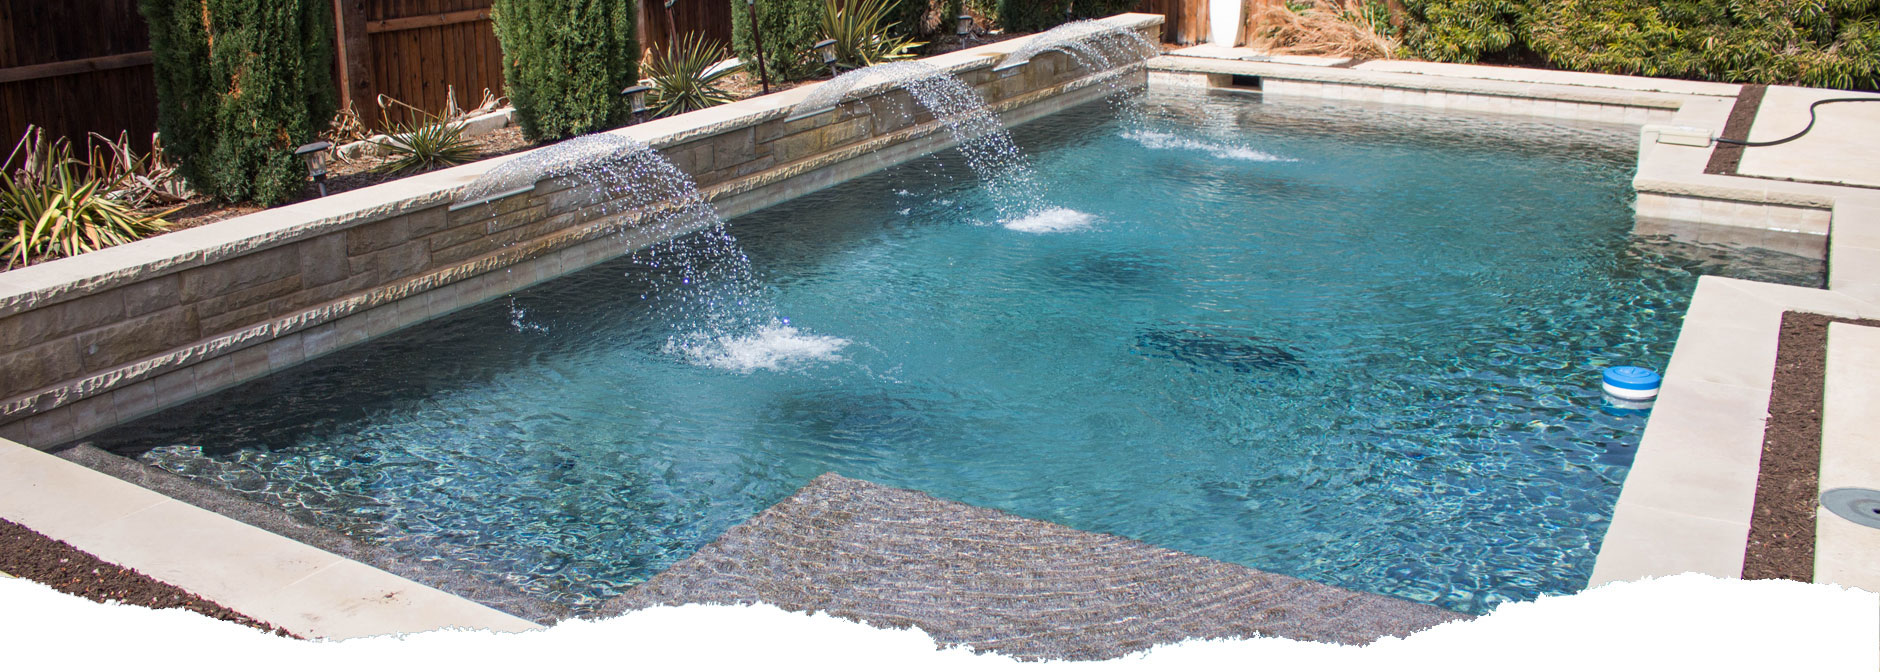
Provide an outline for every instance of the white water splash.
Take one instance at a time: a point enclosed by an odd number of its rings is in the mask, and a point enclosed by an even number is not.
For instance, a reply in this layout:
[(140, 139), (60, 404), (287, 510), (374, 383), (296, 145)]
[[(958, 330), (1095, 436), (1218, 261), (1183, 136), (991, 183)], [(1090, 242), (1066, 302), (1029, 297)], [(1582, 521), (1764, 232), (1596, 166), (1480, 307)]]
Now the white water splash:
[(1060, 207), (1055, 207), (1040, 211), (1024, 217), (1003, 222), (1004, 227), (1011, 230), (1029, 233), (1050, 233), (1074, 231), (1086, 228), (1096, 219), (1094, 215)]
[(694, 364), (745, 373), (761, 370), (780, 371), (811, 362), (843, 360), (839, 351), (850, 343), (847, 339), (804, 333), (793, 327), (774, 323), (754, 333), (740, 336), (719, 335), (687, 342), (669, 341), (666, 349), (678, 351)]
[(1225, 143), (1202, 140), (1165, 132), (1135, 129), (1122, 133), (1120, 137), (1134, 141), (1149, 149), (1164, 150), (1181, 150), (1202, 152), (1219, 159), (1258, 162), (1291, 162), (1297, 160), (1260, 151), (1235, 143)]

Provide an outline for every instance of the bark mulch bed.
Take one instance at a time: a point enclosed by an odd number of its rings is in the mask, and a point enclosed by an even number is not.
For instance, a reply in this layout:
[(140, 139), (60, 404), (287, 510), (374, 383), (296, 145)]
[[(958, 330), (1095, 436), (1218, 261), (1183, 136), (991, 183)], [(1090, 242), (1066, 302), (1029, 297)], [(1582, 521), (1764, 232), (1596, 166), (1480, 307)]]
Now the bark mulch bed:
[[(352, 160), (333, 159), (329, 164), (326, 194), (331, 195), (412, 176), (418, 173), (383, 173), (375, 170), (389, 159), (370, 156)], [(168, 231), (182, 230), (260, 211), (265, 208), (248, 203), (230, 204), (220, 202), (208, 197), (199, 197), (188, 202), (183, 209), (166, 218), (170, 224)], [(472, 138), (478, 145), (473, 161), (497, 157), (532, 148), (533, 144), (524, 139), (518, 126), (511, 126)], [(295, 202), (319, 198), (319, 188), (310, 181)]]
[[(1767, 85), (1753, 84), (1744, 84), (1740, 90), (1722, 133), (1723, 137), (1746, 140), (1767, 89)], [(1726, 143), (1717, 143), (1709, 158), (1704, 173), (1709, 174), (1735, 175), (1745, 148), (1741, 145)]]
[(294, 636), (283, 629), (246, 616), (199, 596), (151, 578), (141, 573), (109, 563), (63, 542), (52, 539), (10, 521), (0, 519), (0, 572), (42, 583), (62, 592), (102, 603), (110, 601), (158, 609), (179, 608), (279, 635)]
[(1813, 579), (1822, 422), (1828, 324), (1837, 322), (1880, 327), (1880, 320), (1853, 320), (1800, 312), (1784, 312), (1756, 492), (1742, 575), (1743, 579), (1786, 579), (1809, 583)]

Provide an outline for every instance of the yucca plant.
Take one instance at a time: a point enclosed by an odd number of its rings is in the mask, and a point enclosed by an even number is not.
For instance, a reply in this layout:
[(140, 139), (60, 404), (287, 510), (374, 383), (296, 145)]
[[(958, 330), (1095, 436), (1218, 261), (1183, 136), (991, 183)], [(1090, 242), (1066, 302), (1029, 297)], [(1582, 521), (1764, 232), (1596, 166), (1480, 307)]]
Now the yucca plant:
[(732, 102), (733, 95), (718, 85), (721, 80), (741, 70), (742, 66), (713, 69), (714, 65), (723, 59), (726, 49), (720, 44), (705, 38), (700, 34), (694, 33), (668, 44), (663, 54), (653, 56), (646, 68), (652, 90), (648, 96), (653, 115), (659, 117), (677, 114)]
[(822, 27), (824, 38), (835, 41), (837, 64), (845, 68), (859, 68), (886, 62), (911, 59), (917, 56), (912, 50), (925, 44), (904, 36), (894, 36), (889, 33), (894, 24), (886, 20), (893, 7), (888, 0), (825, 0)]
[(421, 172), (468, 162), (476, 156), (476, 143), (463, 135), (463, 124), (435, 116), (414, 116), (412, 121), (395, 123), (384, 140), (372, 140), (373, 144), (390, 156), (390, 160), (374, 168), (375, 172), (388, 173)]
[(63, 138), (47, 144), (40, 129), (29, 127), (26, 135), (0, 167), (0, 226), (8, 233), (5, 243), (0, 246), (0, 258), (6, 267), (23, 266), (36, 259), (70, 256), (136, 240), (163, 230), (167, 225), (162, 218), (175, 210), (153, 215), (142, 213), (107, 194), (112, 184), (100, 177), (85, 173), (85, 162), (74, 159), (69, 143)]

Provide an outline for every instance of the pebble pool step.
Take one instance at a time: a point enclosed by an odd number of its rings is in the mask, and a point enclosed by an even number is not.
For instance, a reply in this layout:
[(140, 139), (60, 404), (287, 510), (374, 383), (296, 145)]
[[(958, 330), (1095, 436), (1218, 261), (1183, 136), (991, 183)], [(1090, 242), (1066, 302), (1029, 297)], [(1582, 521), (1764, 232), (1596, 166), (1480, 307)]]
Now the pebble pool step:
[(881, 627), (918, 627), (941, 643), (1026, 659), (1104, 660), (1187, 639), (1275, 637), (1362, 645), (1386, 637), (1399, 637), (1470, 616), (1404, 600), (1348, 590), (1165, 549), (1111, 535), (1091, 533), (827, 473), (785, 500), (730, 530), (687, 560), (609, 602), (602, 611), (610, 614), (663, 605), (764, 603), (799, 612), (824, 612)]

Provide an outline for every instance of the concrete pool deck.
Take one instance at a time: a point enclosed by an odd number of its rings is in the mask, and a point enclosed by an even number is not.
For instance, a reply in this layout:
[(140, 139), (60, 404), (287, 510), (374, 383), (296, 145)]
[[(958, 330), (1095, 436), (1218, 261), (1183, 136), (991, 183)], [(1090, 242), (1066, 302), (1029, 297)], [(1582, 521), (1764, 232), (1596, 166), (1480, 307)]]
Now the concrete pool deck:
[[(1860, 104), (1822, 107), (1823, 128), (1852, 134), (1828, 149), (1786, 146), (1745, 150), (1736, 175), (1704, 173), (1712, 148), (1648, 143), (1636, 178), (1642, 227), (1656, 217), (1711, 226), (1735, 239), (1829, 258), (1829, 289), (1817, 290), (1717, 278), (1700, 281), (1667, 374), (1667, 383), (1626, 484), (1590, 585), (1693, 571), (1729, 578), (1740, 574), (1781, 311), (1798, 309), (1849, 317), (1880, 318), (1880, 191), (1858, 185), (1880, 182), (1880, 168), (1842, 158), (1880, 155), (1880, 134), (1857, 132), (1872, 122), (1848, 117)], [(303, 635), (335, 638), (458, 626), (519, 631), (539, 625), (224, 517), (40, 452), (55, 446), (0, 441), (0, 516)], [(1306, 96), (1614, 123), (1675, 125), (1722, 131), (1743, 86), (1430, 63), (1373, 62), (1347, 67), (1305, 59), (1247, 61), (1219, 48), (1154, 59), (1150, 86), (1234, 88), (1233, 75), (1263, 78), (1267, 96)], [(1860, 380), (1843, 375), (1830, 381), (1828, 431), (1840, 433), (1824, 439), (1824, 478), (1859, 480), (1879, 461), (1866, 441), (1873, 416)], [(1872, 581), (1842, 567), (1867, 561), (1878, 529), (1839, 529), (1824, 520), (1821, 576)], [(111, 404), (63, 412), (75, 421), (88, 413), (146, 413), (176, 400), (155, 383), (114, 394)], [(1773, 86), (1750, 131), (1752, 139), (1788, 134), (1790, 94)], [(787, 104), (805, 94), (801, 89), (698, 113), (699, 129)], [(1223, 597), (1212, 624), (1190, 614), (1195, 630), (1150, 629), (1159, 636), (1258, 623), (1245, 604)], [(715, 193), (717, 207), (734, 212), (757, 208), (769, 192), (736, 175)], [(1873, 340), (1837, 328), (1829, 366), (1876, 361)], [(401, 187), (443, 194), (465, 182), (476, 168), (413, 178)], [(428, 284), (403, 299), (426, 317), (442, 312), (449, 297)], [(842, 179), (826, 165), (783, 185), (797, 195)], [(729, 143), (682, 149), (692, 163), (751, 151)], [(34, 273), (71, 272), (70, 287), (113, 280), (104, 273), (68, 264)], [(275, 347), (255, 347), (245, 363), (265, 371), (273, 364)], [(282, 350), (282, 368), (308, 357), (297, 334)], [(1017, 40), (953, 57), (958, 63), (1017, 48)], [(343, 200), (298, 208), (338, 221)], [(634, 127), (646, 136), (692, 122), (675, 118)], [(882, 146), (860, 145), (845, 152), (886, 164)], [(160, 251), (214, 232), (199, 232), (142, 246)], [(1313, 637), (1310, 623), (1260, 632)], [(256, 221), (273, 222), (305, 213), (286, 209), (261, 214)], [(537, 269), (515, 286), (551, 277), (562, 269)], [(224, 254), (246, 253), (242, 241), (220, 241)], [(892, 146), (911, 156), (941, 145)], [(1371, 632), (1381, 621), (1353, 622), (1354, 633)], [(129, 248), (101, 252), (99, 259), (126, 257)], [(13, 291), (15, 278), (0, 276), (0, 290)], [(1013, 638), (1004, 651), (1027, 651)], [(956, 633), (979, 632), (958, 621)], [(1067, 98), (1072, 89), (1043, 92)], [(204, 392), (184, 378), (191, 395)]]
[[(1656, 126), (1686, 127), (1729, 138), (1728, 121), (1737, 105), (1753, 103), (1739, 85), (1490, 66), (1377, 60), (1348, 66), (1277, 60), (1244, 48), (1195, 47), (1152, 60), (1151, 85), (1246, 90), (1231, 77), (1256, 77), (1263, 96), (1347, 99), (1562, 119), (1643, 125), (1636, 187), (1639, 232), (1673, 234), (1812, 256), (1827, 261), (1828, 287), (1813, 289), (1716, 277), (1702, 277), (1686, 315), (1661, 392), (1606, 534), (1589, 586), (1687, 572), (1740, 579), (1756, 489), (1782, 312), (1801, 311), (1851, 318), (1880, 318), (1880, 171), (1880, 104), (1832, 104), (1819, 107), (1816, 129), (1795, 143), (1744, 149), (1732, 172), (1709, 172), (1713, 147), (1658, 143)], [(1880, 452), (1872, 449), (1879, 413), (1861, 382), (1875, 373), (1879, 344), (1849, 324), (1834, 326), (1841, 339), (1829, 354), (1830, 385), (1824, 405), (1835, 418), (1824, 430), (1822, 485), (1880, 488)], [(1818, 507), (1817, 581), (1880, 591), (1880, 531), (1847, 523)], [(1774, 86), (1761, 93), (1746, 139), (1764, 141), (1788, 136), (1808, 125), (1808, 103), (1830, 97), (1876, 97), (1856, 92)]]

